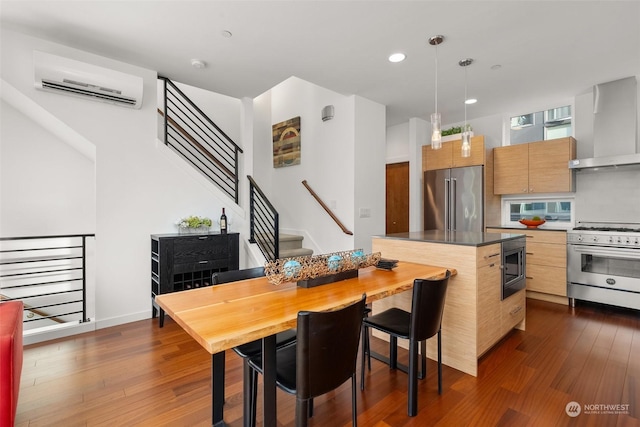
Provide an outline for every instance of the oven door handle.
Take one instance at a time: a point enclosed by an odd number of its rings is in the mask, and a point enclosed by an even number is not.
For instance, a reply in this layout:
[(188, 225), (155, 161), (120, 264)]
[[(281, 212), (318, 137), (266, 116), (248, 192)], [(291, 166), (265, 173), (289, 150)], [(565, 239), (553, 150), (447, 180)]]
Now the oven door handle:
[(585, 245), (569, 245), (575, 252), (580, 253), (595, 255), (623, 258), (628, 259), (640, 259), (640, 249), (616, 248), (607, 248), (597, 247)]

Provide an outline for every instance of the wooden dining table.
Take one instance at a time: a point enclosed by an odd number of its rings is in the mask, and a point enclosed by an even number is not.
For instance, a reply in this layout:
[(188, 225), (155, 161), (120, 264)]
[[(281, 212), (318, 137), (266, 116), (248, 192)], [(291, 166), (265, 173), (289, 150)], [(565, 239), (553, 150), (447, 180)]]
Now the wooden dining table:
[(369, 267), (358, 270), (358, 277), (310, 288), (298, 287), (294, 281), (274, 286), (264, 277), (156, 296), (156, 303), (212, 356), (212, 426), (223, 426), (224, 380), (224, 352), (236, 346), (259, 339), (263, 342), (263, 406), (264, 427), (276, 426), (276, 349), (275, 334), (296, 327), (298, 311), (327, 311), (343, 307), (358, 300), (366, 293), (368, 303), (411, 289), (415, 278), (436, 278), (445, 276), (447, 268), (413, 263), (399, 262), (393, 270), (387, 270)]

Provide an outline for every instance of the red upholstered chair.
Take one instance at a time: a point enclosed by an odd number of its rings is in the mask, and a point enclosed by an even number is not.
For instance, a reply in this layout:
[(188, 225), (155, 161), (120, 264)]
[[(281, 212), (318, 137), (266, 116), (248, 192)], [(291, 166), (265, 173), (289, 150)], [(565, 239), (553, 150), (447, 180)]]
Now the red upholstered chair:
[(13, 426), (15, 420), (23, 359), (23, 303), (20, 301), (8, 301), (0, 303), (0, 415), (0, 426)]

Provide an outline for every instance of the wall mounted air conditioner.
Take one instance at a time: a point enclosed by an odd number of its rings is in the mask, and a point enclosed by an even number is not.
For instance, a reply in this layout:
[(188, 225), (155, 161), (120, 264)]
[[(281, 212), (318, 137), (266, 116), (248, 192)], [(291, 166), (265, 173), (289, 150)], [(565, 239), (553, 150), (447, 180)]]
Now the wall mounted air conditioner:
[(37, 89), (98, 101), (135, 109), (141, 108), (143, 96), (143, 79), (140, 77), (66, 58), (34, 50), (34, 68), (35, 80), (34, 84)]

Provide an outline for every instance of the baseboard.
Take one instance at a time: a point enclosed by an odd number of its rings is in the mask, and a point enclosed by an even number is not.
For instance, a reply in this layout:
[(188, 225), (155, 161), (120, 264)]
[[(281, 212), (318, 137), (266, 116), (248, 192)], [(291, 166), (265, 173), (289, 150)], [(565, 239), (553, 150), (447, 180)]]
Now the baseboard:
[(144, 320), (151, 318), (151, 310), (147, 310), (142, 312), (134, 313), (123, 316), (114, 317), (97, 321), (95, 329), (102, 329), (123, 324), (128, 323)]
[(526, 297), (532, 299), (541, 300), (545, 301), (559, 304), (564, 305), (569, 305), (568, 297), (563, 296), (555, 295), (532, 291), (526, 290)]
[(62, 326), (58, 325), (54, 328), (44, 329), (30, 333), (26, 332), (23, 336), (23, 344), (27, 345), (39, 343), (89, 332), (95, 331), (96, 327), (95, 322), (89, 321), (89, 322), (70, 324), (66, 326)]

